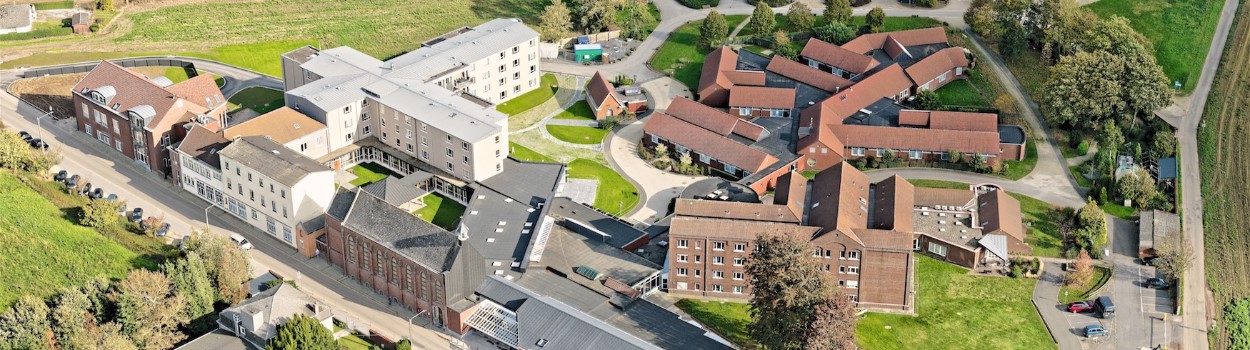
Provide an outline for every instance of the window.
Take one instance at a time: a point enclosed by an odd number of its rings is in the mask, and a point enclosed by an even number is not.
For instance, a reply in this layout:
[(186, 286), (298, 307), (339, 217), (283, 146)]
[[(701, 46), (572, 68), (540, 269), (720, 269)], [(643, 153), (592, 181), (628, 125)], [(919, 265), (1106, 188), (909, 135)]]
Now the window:
[(733, 286), (732, 289), (732, 293), (735, 294), (740, 294), (744, 293), (744, 287), (742, 286)]
[(367, 135), (371, 133), (371, 129), (369, 125), (368, 127), (367, 125), (363, 127), (363, 134), (365, 134)]
[(688, 271), (687, 269), (683, 267), (679, 267), (678, 269), (677, 267), (676, 274), (679, 276), (687, 276)]
[(368, 112), (362, 112), (361, 115), (362, 116), (361, 119), (362, 121), (367, 120), (369, 119), (369, 115)]
[(858, 274), (859, 272), (859, 267), (857, 266), (850, 266), (847, 268), (847, 272), (850, 274)]
[(910, 159), (921, 159), (922, 157), (923, 152), (921, 151), (911, 150), (913, 151), (909, 151), (909, 155)]
[(744, 279), (744, 275), (743, 272), (733, 272), (733, 276), (732, 274), (734, 280), (742, 280)]
[(513, 89), (513, 92), (518, 93), (520, 92), (520, 85), (515, 85)]
[(122, 151), (122, 145), (120, 141), (120, 140), (115, 139), (114, 141), (116, 150), (120, 152)]
[(448, 162), (447, 165), (447, 170), (450, 172), (454, 172), (454, 165), (450, 162)]
[(349, 113), (351, 110), (351, 106), (349, 105), (347, 106), (345, 106), (343, 110), (343, 113)]
[(469, 143), (465, 142), (462, 141), (462, 149), (465, 150), (469, 150)]
[(721, 251), (719, 250), (724, 250), (725, 244), (725, 242), (713, 242), (713, 249), (716, 250)]
[(513, 77), (514, 81), (520, 79), (520, 72), (514, 72)]
[(688, 262), (688, 255), (686, 254), (677, 254), (677, 261), (680, 262)]
[[(846, 270), (846, 266), (839, 266), (838, 271), (840, 273), (846, 273), (847, 269)], [(828, 266), (830, 265), (825, 265)]]
[(846, 281), (845, 285), (847, 288), (854, 289), (858, 288), (858, 281), (856, 280), (850, 280)]
[(428, 146), (428, 138), (427, 138), (424, 136), (421, 137), (421, 142), (423, 146)]
[(347, 142), (351, 142), (353, 138), (353, 134), (351, 133), (347, 133), (345, 136), (346, 143)]
[(469, 163), (469, 158), (468, 156), (464, 156), (462, 160), (463, 164), (468, 165)]
[(446, 149), (446, 155), (449, 157), (453, 157), (453, 151), (450, 149)]
[(720, 256), (714, 256), (713, 259), (713, 264), (719, 265), (723, 265), (724, 263), (724, 258)]
[(858, 260), (860, 256), (859, 253), (859, 251), (849, 251), (848, 254), (848, 258), (852, 260)]
[(948, 74), (947, 72), (943, 72), (939, 77), (938, 75), (938, 82), (944, 82), (947, 78)]
[(734, 258), (733, 261), (733, 265), (736, 266), (744, 266), (745, 264), (745, 258)]
[(678, 239), (677, 242), (677, 247), (682, 248), (688, 248), (688, 240), (684, 239)]
[(257, 219), (258, 217), (258, 211), (254, 209), (251, 209), (252, 219)]
[(711, 163), (711, 159), (712, 158), (707, 155), (703, 154), (699, 154), (698, 158), (701, 163), (709, 164)]
[(746, 244), (744, 243), (735, 243), (734, 246), (734, 251), (737, 252), (744, 252), (746, 248)]
[(87, 124), (84, 124), (84, 128), (86, 133), (89, 135), (94, 135), (93, 129), (91, 125)]
[(535, 65), (531, 65), (530, 68), (530, 73), (532, 73), (536, 72), (536, 67)]
[(939, 256), (945, 257), (947, 253), (947, 247), (936, 243), (930, 242), (928, 250), (932, 253)]
[(722, 286), (718, 284), (716, 284), (711, 287), (713, 287), (712, 290), (714, 292), (723, 292)]
[(724, 275), (722, 271), (713, 271), (713, 275), (712, 277), (716, 279), (721, 279), (725, 276)]
[(735, 174), (738, 170), (737, 168), (731, 165), (725, 164), (724, 165), (724, 170), (729, 173), (731, 174)]
[(920, 249), (919, 244), (919, 240), (914, 238), (912, 248), (914, 250), (918, 250)]
[(851, 155), (854, 156), (864, 156), (865, 154), (865, 148), (861, 147), (852, 147), (851, 150)]
[(289, 242), (293, 242), (293, 237), (291, 229), (287, 227), (283, 227), (283, 236), (285, 241)]
[(497, 158), (502, 156), (501, 150), (496, 150), (496, 152), (495, 153)]
[(701, 263), (701, 256), (699, 255), (695, 255), (694, 258), (695, 258), (694, 261), (696, 263)]
[[(498, 67), (498, 71), (500, 72), (504, 72), (505, 70), (505, 65), (501, 65)], [(502, 57), (503, 53), (501, 53), (501, 59)]]
[(745, 107), (739, 107), (739, 115), (742, 116), (748, 116), (752, 115), (752, 111), (751, 108)]
[(518, 67), (519, 65), (519, 59), (514, 59), (513, 63), (512, 61), (512, 66), (514, 67)]
[(500, 94), (500, 99), (502, 99), (506, 98), (507, 94), (507, 92), (505, 91), (501, 91)]
[(414, 150), (414, 148), (412, 144), (407, 144), (407, 151), (409, 152), (413, 152)]
[(519, 46), (517, 46), (512, 48), (512, 53), (515, 54), (519, 53)]
[(429, 156), (428, 151), (424, 150), (420, 153), (422, 154), (422, 159), (427, 160), (429, 160)]

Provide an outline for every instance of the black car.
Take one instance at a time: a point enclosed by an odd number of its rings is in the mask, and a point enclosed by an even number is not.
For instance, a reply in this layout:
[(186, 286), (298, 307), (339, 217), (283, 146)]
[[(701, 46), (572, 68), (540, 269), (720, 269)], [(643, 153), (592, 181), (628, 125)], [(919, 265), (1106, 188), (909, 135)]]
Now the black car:
[(32, 147), (39, 149), (44, 149), (45, 151), (48, 147), (48, 146), (46, 142), (39, 138), (33, 138), (28, 141), (28, 144)]
[(160, 227), (156, 229), (154, 234), (158, 237), (162, 237), (167, 235), (170, 228), (170, 224), (166, 223), (162, 223)]
[(22, 140), (26, 142), (29, 142), (33, 137), (31, 134), (26, 131), (23, 130), (18, 133)]
[(60, 170), (54, 175), (54, 179), (55, 181), (64, 183), (67, 179), (68, 178), (68, 174), (66, 170)]
[(1153, 256), (1149, 257), (1147, 257), (1142, 259), (1142, 263), (1147, 266), (1154, 266), (1155, 260), (1156, 262), (1157, 257)]
[(1170, 285), (1165, 279), (1161, 278), (1151, 278), (1146, 280), (1145, 285), (1147, 288), (1158, 289), (1169, 289)]
[(78, 185), (80, 179), (80, 175), (71, 175), (66, 181), (66, 187), (71, 190), (76, 188)]
[(133, 209), (133, 210), (128, 218), (131, 222), (138, 222), (142, 221), (143, 217), (143, 209), (138, 207)]
[(82, 195), (86, 195), (90, 193), (93, 189), (93, 188), (92, 184), (88, 182), (89, 183), (84, 184), (84, 185), (80, 193)]
[(88, 195), (89, 199), (100, 199), (104, 197), (104, 193), (102, 189), (102, 188), (97, 187)]

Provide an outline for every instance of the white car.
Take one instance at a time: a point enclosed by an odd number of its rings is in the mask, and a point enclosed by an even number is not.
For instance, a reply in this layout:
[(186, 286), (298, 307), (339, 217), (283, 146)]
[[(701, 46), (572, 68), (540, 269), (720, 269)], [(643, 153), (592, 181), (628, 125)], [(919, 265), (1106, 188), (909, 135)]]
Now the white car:
[(253, 248), (253, 246), (247, 239), (242, 236), (238, 234), (231, 234), (230, 237), (232, 241), (239, 245), (239, 247), (245, 250), (249, 250)]

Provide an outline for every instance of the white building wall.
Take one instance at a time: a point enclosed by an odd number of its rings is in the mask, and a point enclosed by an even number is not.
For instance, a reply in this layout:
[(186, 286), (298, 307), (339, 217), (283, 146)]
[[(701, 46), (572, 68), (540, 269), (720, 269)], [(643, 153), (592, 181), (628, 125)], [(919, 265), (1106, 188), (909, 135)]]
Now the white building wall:
[(300, 138), (287, 142), (284, 146), (299, 153), (304, 156), (312, 159), (316, 159), (329, 153), (330, 149), (326, 135), (328, 130), (324, 129), (317, 132), (311, 133)]
[(466, 89), (469, 93), (496, 104), (501, 103), (539, 87), (541, 74), (538, 39), (535, 37), (517, 46), (504, 48), (488, 57), (467, 65), (468, 75), (477, 79)]
[(180, 182), (183, 189), (188, 192), (194, 194), (218, 207), (225, 207), (225, 199), (221, 172), (205, 163), (178, 150), (170, 157), (179, 157), (180, 174), (182, 178)]

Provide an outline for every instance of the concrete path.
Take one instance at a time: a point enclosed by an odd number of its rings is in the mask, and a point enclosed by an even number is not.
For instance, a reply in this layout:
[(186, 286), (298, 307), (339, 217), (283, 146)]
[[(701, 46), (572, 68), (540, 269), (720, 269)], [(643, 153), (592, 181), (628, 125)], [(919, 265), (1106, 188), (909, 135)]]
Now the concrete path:
[(742, 21), (739, 25), (732, 29), (731, 33), (728, 34), (726, 41), (732, 40), (737, 37), (738, 34), (750, 23), (754, 16), (746, 18), (747, 20)]
[(643, 136), (643, 121), (636, 121), (617, 129), (606, 142), (608, 150), (605, 154), (609, 163), (640, 190), (640, 196), (645, 203), (628, 214), (628, 218), (640, 222), (652, 223), (667, 211), (667, 207), (672, 198), (677, 197), (685, 186), (706, 178), (702, 176), (689, 176), (676, 174), (654, 168), (638, 155), (638, 142)]
[(1065, 350), (1076, 349), (1082, 349), (1082, 345), (1079, 339), (1073, 335), (1074, 328), (1078, 327), (1067, 320), (1068, 313), (1059, 307), (1058, 295), (1063, 282), (1063, 272), (1059, 263), (1047, 261), (1043, 265), (1042, 273), (1034, 290), (1033, 301), (1044, 321), (1050, 333), (1061, 349)]
[(564, 119), (556, 119), (552, 118), (552, 119), (545, 121), (545, 124), (550, 125), (578, 126), (589, 127), (597, 127), (599, 122), (592, 120), (588, 120), (580, 119), (576, 120)]
[(1096, 155), (1098, 150), (1097, 146), (1091, 146), (1086, 154), (1079, 156), (1066, 159), (1066, 162), (1069, 167), (1073, 166), (1080, 165), (1091, 159)]

